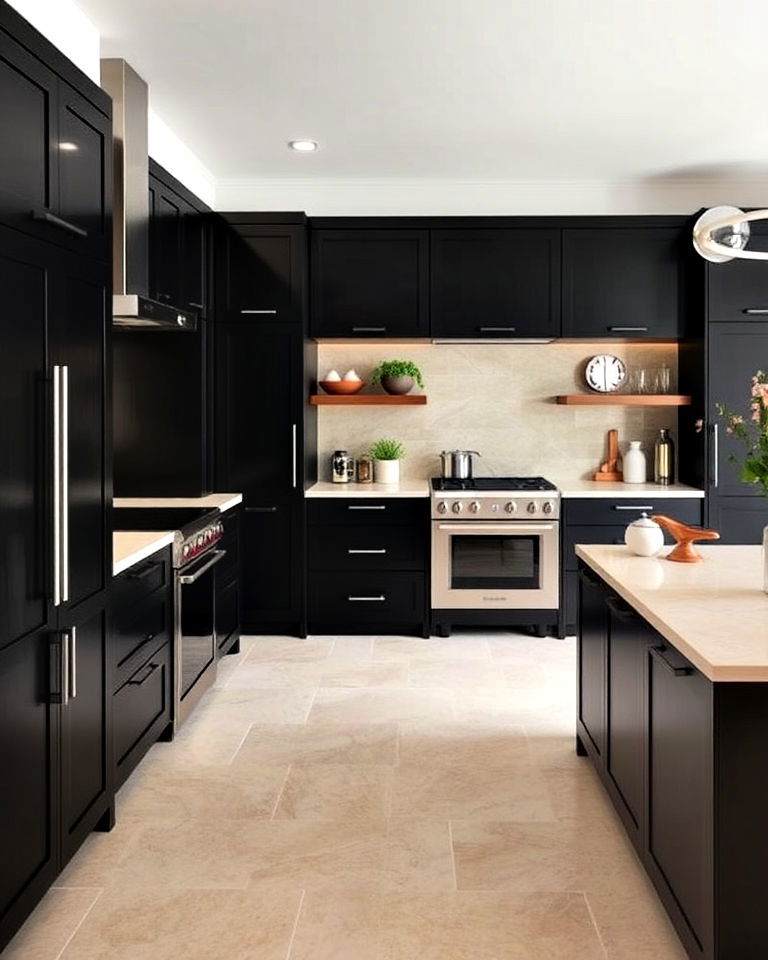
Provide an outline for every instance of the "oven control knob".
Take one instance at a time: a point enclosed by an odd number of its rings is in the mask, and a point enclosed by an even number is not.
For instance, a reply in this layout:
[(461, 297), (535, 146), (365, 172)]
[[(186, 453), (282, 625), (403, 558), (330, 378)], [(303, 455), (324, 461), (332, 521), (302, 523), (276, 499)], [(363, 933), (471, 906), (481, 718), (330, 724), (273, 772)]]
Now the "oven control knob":
[(197, 547), (201, 547), (203, 544), (203, 537), (202, 535), (198, 535), (196, 543)]
[(188, 544), (183, 547), (182, 555), (185, 557), (189, 554), (190, 550), (190, 546)]
[(481, 508), (481, 505), (479, 501), (473, 501), (470, 505), (470, 511), (475, 514), (479, 512)]
[(461, 501), (455, 501), (452, 506), (452, 511), (457, 514), (461, 513), (463, 508)]
[(448, 504), (444, 501), (442, 501), (437, 504), (437, 512), (441, 514), (445, 514), (448, 509)]
[(527, 509), (528, 513), (533, 514), (537, 513), (537, 504), (534, 500), (528, 503)]
[(549, 515), (553, 513), (554, 508), (554, 504), (550, 501), (546, 501), (543, 505), (543, 513)]
[(517, 505), (515, 501), (511, 501), (506, 503), (505, 507), (505, 511), (510, 514), (515, 513), (517, 509)]

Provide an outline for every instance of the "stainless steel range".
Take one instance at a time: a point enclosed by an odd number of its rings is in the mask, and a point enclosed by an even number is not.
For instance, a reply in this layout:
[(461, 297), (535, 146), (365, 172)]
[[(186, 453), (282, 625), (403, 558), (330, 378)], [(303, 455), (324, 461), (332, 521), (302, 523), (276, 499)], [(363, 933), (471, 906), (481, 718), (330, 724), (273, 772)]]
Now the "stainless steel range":
[(463, 624), (532, 625), (541, 633), (556, 624), (559, 601), (559, 534), (560, 496), (555, 486), (542, 477), (507, 478), (488, 477), (462, 480), (434, 478), (431, 484), (432, 552), (432, 620), (434, 632), (448, 636), (452, 625)]
[(115, 508), (114, 513), (114, 529), (145, 530), (176, 530), (171, 552), (174, 571), (174, 684), (175, 696), (174, 723), (177, 727), (184, 721), (202, 695), (214, 683), (216, 662), (215, 615), (215, 567), (227, 554), (216, 547), (224, 531), (219, 511), (192, 507), (150, 508)]

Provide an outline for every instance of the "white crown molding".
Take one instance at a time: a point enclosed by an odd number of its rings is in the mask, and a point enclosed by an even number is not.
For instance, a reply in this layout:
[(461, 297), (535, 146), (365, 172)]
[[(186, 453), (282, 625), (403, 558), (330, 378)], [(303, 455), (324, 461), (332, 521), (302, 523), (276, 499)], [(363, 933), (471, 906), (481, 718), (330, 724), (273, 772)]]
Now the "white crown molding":
[(303, 210), (312, 216), (361, 215), (515, 215), (642, 214), (689, 213), (703, 206), (732, 203), (742, 206), (768, 205), (768, 180), (661, 179), (657, 180), (584, 181), (478, 180), (428, 180), (360, 179), (352, 180), (312, 178), (234, 179), (218, 178), (216, 192), (216, 209), (223, 211), (248, 210)]

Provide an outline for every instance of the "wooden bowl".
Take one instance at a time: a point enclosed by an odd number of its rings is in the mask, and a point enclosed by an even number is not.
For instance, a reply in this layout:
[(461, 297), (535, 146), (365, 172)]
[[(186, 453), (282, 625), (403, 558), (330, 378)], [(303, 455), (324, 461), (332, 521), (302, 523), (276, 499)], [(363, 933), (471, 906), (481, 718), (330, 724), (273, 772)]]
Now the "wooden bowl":
[(357, 381), (343, 381), (345, 380), (335, 381), (322, 380), (318, 383), (326, 393), (333, 395), (353, 395), (359, 392), (365, 384), (363, 380)]

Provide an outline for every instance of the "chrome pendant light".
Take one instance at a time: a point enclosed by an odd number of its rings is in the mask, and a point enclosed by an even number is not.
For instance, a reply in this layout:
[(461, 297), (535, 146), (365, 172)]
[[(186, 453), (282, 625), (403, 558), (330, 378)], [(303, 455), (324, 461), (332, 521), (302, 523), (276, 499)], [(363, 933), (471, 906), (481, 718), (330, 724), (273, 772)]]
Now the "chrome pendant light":
[(768, 260), (768, 251), (750, 251), (746, 249), (750, 236), (750, 222), (760, 220), (768, 219), (768, 208), (747, 213), (733, 206), (717, 206), (706, 211), (698, 218), (693, 230), (693, 246), (704, 259), (714, 263), (724, 263), (737, 258), (757, 260)]

